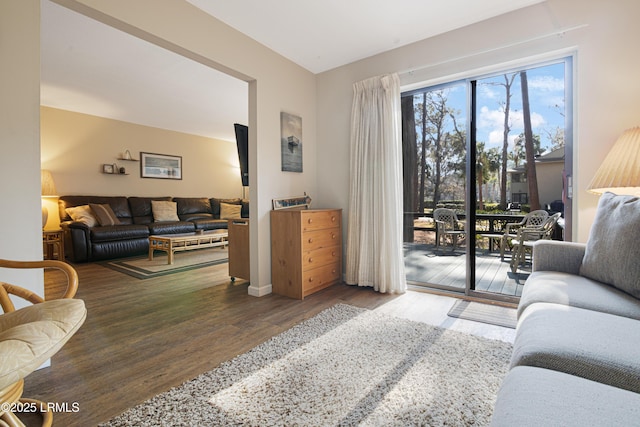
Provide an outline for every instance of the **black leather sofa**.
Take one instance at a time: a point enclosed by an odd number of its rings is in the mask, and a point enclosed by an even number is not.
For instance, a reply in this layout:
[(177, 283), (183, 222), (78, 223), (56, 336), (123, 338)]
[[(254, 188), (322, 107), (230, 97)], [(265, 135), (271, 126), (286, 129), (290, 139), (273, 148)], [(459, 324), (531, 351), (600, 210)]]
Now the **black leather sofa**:
[[(220, 219), (220, 203), (242, 205), (241, 217), (249, 218), (249, 202), (240, 198), (228, 199), (211, 198), (98, 196), (84, 196), (70, 195), (59, 197), (59, 215), (65, 239), (65, 252), (68, 259), (73, 262), (82, 262), (104, 260), (148, 253), (149, 243), (147, 238), (151, 235), (160, 235), (195, 232), (197, 230), (227, 229), (227, 219)], [(96, 226), (90, 227), (83, 222), (73, 221), (66, 211), (67, 208), (91, 204), (109, 204), (119, 221), (120, 225)], [(152, 200), (176, 202), (179, 221), (170, 221), (154, 222), (152, 207)]]

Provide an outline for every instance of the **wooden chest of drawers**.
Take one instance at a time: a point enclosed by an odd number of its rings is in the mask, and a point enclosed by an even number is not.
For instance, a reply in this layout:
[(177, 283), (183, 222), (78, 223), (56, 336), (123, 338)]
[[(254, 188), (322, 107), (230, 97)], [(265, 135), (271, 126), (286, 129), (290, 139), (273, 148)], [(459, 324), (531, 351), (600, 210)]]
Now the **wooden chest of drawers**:
[(342, 209), (313, 209), (311, 210), (281, 210), (271, 211), (271, 245), (272, 287), (273, 293), (299, 299), (341, 281), (342, 271), (342, 229), (341, 225)]

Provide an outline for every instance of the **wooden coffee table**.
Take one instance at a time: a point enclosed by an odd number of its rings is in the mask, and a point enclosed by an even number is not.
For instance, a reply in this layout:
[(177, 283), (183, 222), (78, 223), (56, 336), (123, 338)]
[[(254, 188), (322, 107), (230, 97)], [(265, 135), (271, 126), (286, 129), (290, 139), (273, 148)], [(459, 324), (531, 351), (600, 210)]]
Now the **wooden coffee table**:
[(213, 230), (200, 233), (187, 233), (167, 235), (153, 235), (149, 237), (149, 260), (153, 260), (154, 251), (157, 250), (166, 252), (168, 256), (168, 264), (173, 264), (175, 252), (192, 250), (212, 247), (223, 246), (227, 244), (228, 230)]

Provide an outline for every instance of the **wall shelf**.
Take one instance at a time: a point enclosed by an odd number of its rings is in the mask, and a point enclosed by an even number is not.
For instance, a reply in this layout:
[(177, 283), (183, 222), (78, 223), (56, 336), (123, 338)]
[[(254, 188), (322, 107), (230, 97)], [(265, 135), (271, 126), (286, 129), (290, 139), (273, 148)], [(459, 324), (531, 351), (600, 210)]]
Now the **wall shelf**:
[(140, 160), (132, 158), (130, 150), (127, 149), (127, 150), (118, 157), (117, 160), (134, 162), (138, 162)]
[[(122, 167), (118, 167), (118, 165), (114, 163), (115, 164), (103, 164), (102, 167), (102, 172), (103, 174), (112, 175), (128, 175), (130, 174), (126, 172), (126, 169)], [(120, 171), (122, 170), (123, 172)]]

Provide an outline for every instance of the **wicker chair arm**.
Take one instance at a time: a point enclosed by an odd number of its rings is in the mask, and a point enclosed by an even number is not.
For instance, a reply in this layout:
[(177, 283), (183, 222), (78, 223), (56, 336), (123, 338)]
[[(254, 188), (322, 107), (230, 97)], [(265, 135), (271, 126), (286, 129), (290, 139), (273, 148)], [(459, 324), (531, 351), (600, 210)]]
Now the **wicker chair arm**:
[[(24, 269), (51, 268), (63, 271), (67, 277), (67, 287), (65, 293), (59, 298), (73, 298), (78, 290), (78, 275), (74, 268), (65, 262), (54, 260), (32, 261), (22, 261), (6, 260), (0, 259), (0, 267), (12, 269)], [(35, 293), (25, 288), (8, 283), (0, 282), (0, 304), (5, 312), (15, 311), (15, 307), (9, 297), (9, 294), (17, 296), (35, 304), (43, 302), (43, 298)]]
[(513, 234), (515, 233), (511, 231), (512, 228), (516, 229), (521, 227), (525, 224), (526, 220), (526, 218), (523, 218), (520, 222), (516, 223), (507, 223), (505, 226), (505, 234)]

